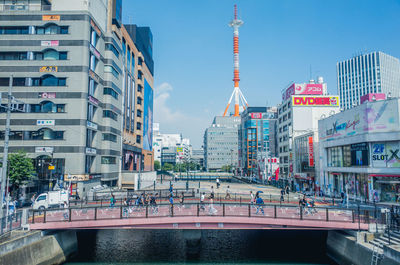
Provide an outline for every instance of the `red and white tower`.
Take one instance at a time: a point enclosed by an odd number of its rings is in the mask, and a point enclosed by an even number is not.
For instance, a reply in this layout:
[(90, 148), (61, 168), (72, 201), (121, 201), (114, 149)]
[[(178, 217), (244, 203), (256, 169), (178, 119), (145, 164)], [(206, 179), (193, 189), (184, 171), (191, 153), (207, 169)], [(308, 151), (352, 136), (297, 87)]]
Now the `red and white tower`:
[(243, 21), (237, 18), (237, 7), (238, 6), (234, 5), (234, 19), (230, 22), (229, 26), (233, 28), (234, 36), (233, 35), (234, 69), (234, 79), (233, 77), (234, 85), (234, 89), (232, 94), (229, 100), (223, 115), (225, 117), (230, 105), (233, 98), (235, 99), (234, 116), (240, 116), (239, 110), (240, 100), (242, 103), (243, 109), (247, 107), (248, 105), (246, 100), (239, 88), (239, 80), (240, 82), (239, 73), (239, 28), (243, 23)]

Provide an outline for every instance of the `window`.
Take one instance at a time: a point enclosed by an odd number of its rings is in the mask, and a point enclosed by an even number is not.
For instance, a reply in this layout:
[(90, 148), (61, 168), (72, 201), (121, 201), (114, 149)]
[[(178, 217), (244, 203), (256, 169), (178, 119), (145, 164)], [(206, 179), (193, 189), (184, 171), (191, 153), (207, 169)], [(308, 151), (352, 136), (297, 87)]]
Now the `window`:
[[(63, 140), (64, 138), (64, 131), (54, 131), (48, 128), (43, 128), (36, 131), (10, 131), (10, 140)], [(0, 140), (4, 140), (4, 131), (0, 131)]]
[(66, 60), (67, 58), (67, 52), (59, 52), (53, 49), (49, 49), (42, 52), (35, 52), (34, 51), (32, 60)]
[(27, 52), (0, 52), (0, 60), (27, 60)]
[(53, 102), (49, 101), (44, 101), (39, 104), (33, 104), (29, 105), (28, 110), (28, 112), (33, 113), (64, 113), (65, 111), (65, 104), (54, 104)]
[(138, 79), (142, 79), (142, 75), (143, 75), (142, 71), (139, 70), (138, 73)]
[(118, 115), (114, 112), (110, 110), (103, 110), (103, 117), (111, 118), (112, 119), (116, 121), (117, 121)]
[(102, 140), (105, 141), (117, 142), (117, 136), (113, 134), (109, 133), (103, 133), (102, 136)]
[[(26, 82), (26, 78), (18, 78), (14, 77), (13, 80), (13, 86), (25, 86)], [(8, 78), (0, 78), (0, 86), (9, 86), (9, 80), (11, 80), (7, 77)]]
[(144, 87), (140, 84), (138, 84), (137, 89), (138, 92), (142, 92), (143, 88)]
[(137, 124), (136, 128), (137, 130), (141, 130), (141, 124), (142, 123), (138, 122), (137, 122), (136, 126)]
[(0, 34), (8, 34), (12, 35), (21, 34), (29, 34), (29, 27), (27, 26), (3, 26), (5, 27), (0, 27)]
[(137, 100), (137, 104), (140, 105), (142, 104), (142, 98), (138, 97)]
[(137, 110), (137, 117), (142, 117), (142, 111), (141, 110)]
[(96, 90), (98, 85), (97, 82), (96, 82), (92, 79), (90, 77), (89, 82), (89, 91), (88, 91), (90, 96), (94, 96)]
[(113, 66), (107, 65), (105, 66), (104, 67), (104, 72), (111, 73), (115, 76), (114, 77), (118, 78), (119, 74), (115, 69)]
[(94, 116), (97, 109), (98, 108), (91, 104), (88, 104), (88, 109), (87, 118), (89, 121), (93, 121)]
[(92, 70), (94, 72), (95, 72), (98, 61), (98, 59), (94, 56), (96, 55), (91, 54), (90, 57), (90, 63), (89, 67), (91, 71)]
[(138, 135), (136, 137), (136, 143), (140, 144), (141, 142), (141, 137), (142, 136)]
[(55, 24), (48, 24), (44, 26), (37, 26), (36, 29), (36, 34), (40, 35), (45, 34), (45, 35), (64, 34), (68, 34), (68, 26), (59, 26)]
[(47, 49), (49, 50), (44, 51), (43, 55), (43, 59), (46, 60), (57, 60), (59, 59), (59, 55), (57, 51), (52, 49)]
[(117, 58), (119, 58), (119, 53), (117, 49), (115, 48), (113, 44), (107, 43), (105, 49), (106, 47), (106, 50), (112, 51)]
[(58, 78), (52, 75), (45, 75), (39, 78), (32, 78), (32, 85), (35, 86), (65, 86), (66, 84), (66, 78)]
[(86, 155), (88, 156), (86, 156), (85, 167), (85, 173), (91, 173), (91, 167), (94, 161), (95, 157), (93, 156)]
[(92, 28), (91, 31), (91, 38), (90, 43), (94, 46), (92, 47), (96, 47), (98, 39), (98, 36), (95, 30)]
[(116, 159), (115, 157), (107, 156), (102, 156), (101, 159), (101, 164), (116, 164)]
[(118, 93), (113, 89), (109, 87), (104, 87), (104, 89), (103, 94), (106, 95), (110, 95), (116, 99), (118, 100)]
[(87, 129), (86, 145), (88, 147), (92, 147), (92, 144), (96, 134), (96, 131), (89, 129)]

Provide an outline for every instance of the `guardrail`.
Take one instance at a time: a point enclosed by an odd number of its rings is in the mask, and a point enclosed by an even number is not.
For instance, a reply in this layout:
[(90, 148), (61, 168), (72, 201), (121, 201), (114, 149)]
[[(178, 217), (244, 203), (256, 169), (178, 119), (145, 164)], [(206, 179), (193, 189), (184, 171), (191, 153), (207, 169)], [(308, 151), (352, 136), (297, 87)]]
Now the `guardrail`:
[(135, 206), (126, 206), (122, 205), (110, 207), (100, 206), (77, 208), (72, 207), (67, 209), (31, 210), (29, 214), (28, 222), (32, 224), (36, 223), (59, 222), (75, 222), (92, 220), (107, 220), (129, 218), (175, 217), (190, 216), (213, 216), (234, 217), (277, 218), (303, 220), (308, 220), (328, 222), (336, 222), (359, 223), (359, 229), (361, 224), (379, 223), (386, 224), (386, 217), (380, 216), (370, 210), (332, 208), (326, 207), (308, 207), (289, 205), (270, 204), (256, 205), (245, 203), (217, 203), (192, 203), (176, 204), (172, 205), (166, 204)]
[(6, 216), (1, 218), (0, 221), (0, 235), (10, 231), (20, 229), (22, 225), (22, 212), (17, 212), (17, 213), (10, 215), (7, 218)]
[[(167, 198), (170, 194), (170, 193), (169, 189), (156, 189), (150, 190), (149, 188), (149, 190), (127, 191), (104, 191), (94, 192), (93, 195), (93, 201), (108, 200), (112, 199), (111, 198), (111, 194), (114, 195), (115, 199), (119, 200), (127, 198), (135, 198), (143, 193), (146, 197), (147, 194), (158, 194), (157, 198)], [(173, 189), (173, 193), (175, 197), (177, 197), (182, 194), (186, 197), (194, 197), (195, 195), (195, 190), (194, 188), (190, 188), (188, 189)]]

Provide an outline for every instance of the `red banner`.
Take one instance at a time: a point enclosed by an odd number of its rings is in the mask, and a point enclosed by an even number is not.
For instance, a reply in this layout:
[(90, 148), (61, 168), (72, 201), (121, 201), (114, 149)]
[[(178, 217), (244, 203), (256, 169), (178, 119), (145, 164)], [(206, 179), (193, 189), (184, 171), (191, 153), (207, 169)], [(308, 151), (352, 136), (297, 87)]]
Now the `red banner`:
[(309, 150), (309, 166), (312, 167), (314, 166), (314, 161), (313, 144), (313, 138), (311, 135), (309, 138), (308, 136), (308, 141), (309, 147), (308, 152)]

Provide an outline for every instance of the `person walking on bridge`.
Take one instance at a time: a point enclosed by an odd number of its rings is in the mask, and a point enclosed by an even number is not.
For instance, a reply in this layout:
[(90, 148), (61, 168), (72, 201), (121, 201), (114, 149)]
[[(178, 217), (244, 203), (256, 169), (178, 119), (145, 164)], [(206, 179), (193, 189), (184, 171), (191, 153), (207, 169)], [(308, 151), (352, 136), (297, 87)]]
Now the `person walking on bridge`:
[(110, 207), (113, 208), (115, 204), (115, 197), (112, 193), (110, 201)]
[(172, 218), (173, 214), (173, 208), (174, 204), (173, 197), (172, 195), (169, 196), (170, 210), (170, 215)]
[(264, 203), (263, 199), (259, 196), (257, 196), (256, 203), (257, 207), (256, 205), (257, 208), (256, 213), (257, 215), (260, 210), (261, 210), (262, 215), (264, 215), (264, 212), (263, 207)]
[(227, 186), (225, 198), (225, 200), (230, 199), (231, 199), (230, 190), (230, 186)]
[(205, 211), (204, 201), (205, 199), (205, 192), (203, 192), (200, 197), (200, 210)]
[(253, 206), (254, 206), (255, 198), (254, 200), (254, 195), (252, 191), (250, 191), (250, 205)]

